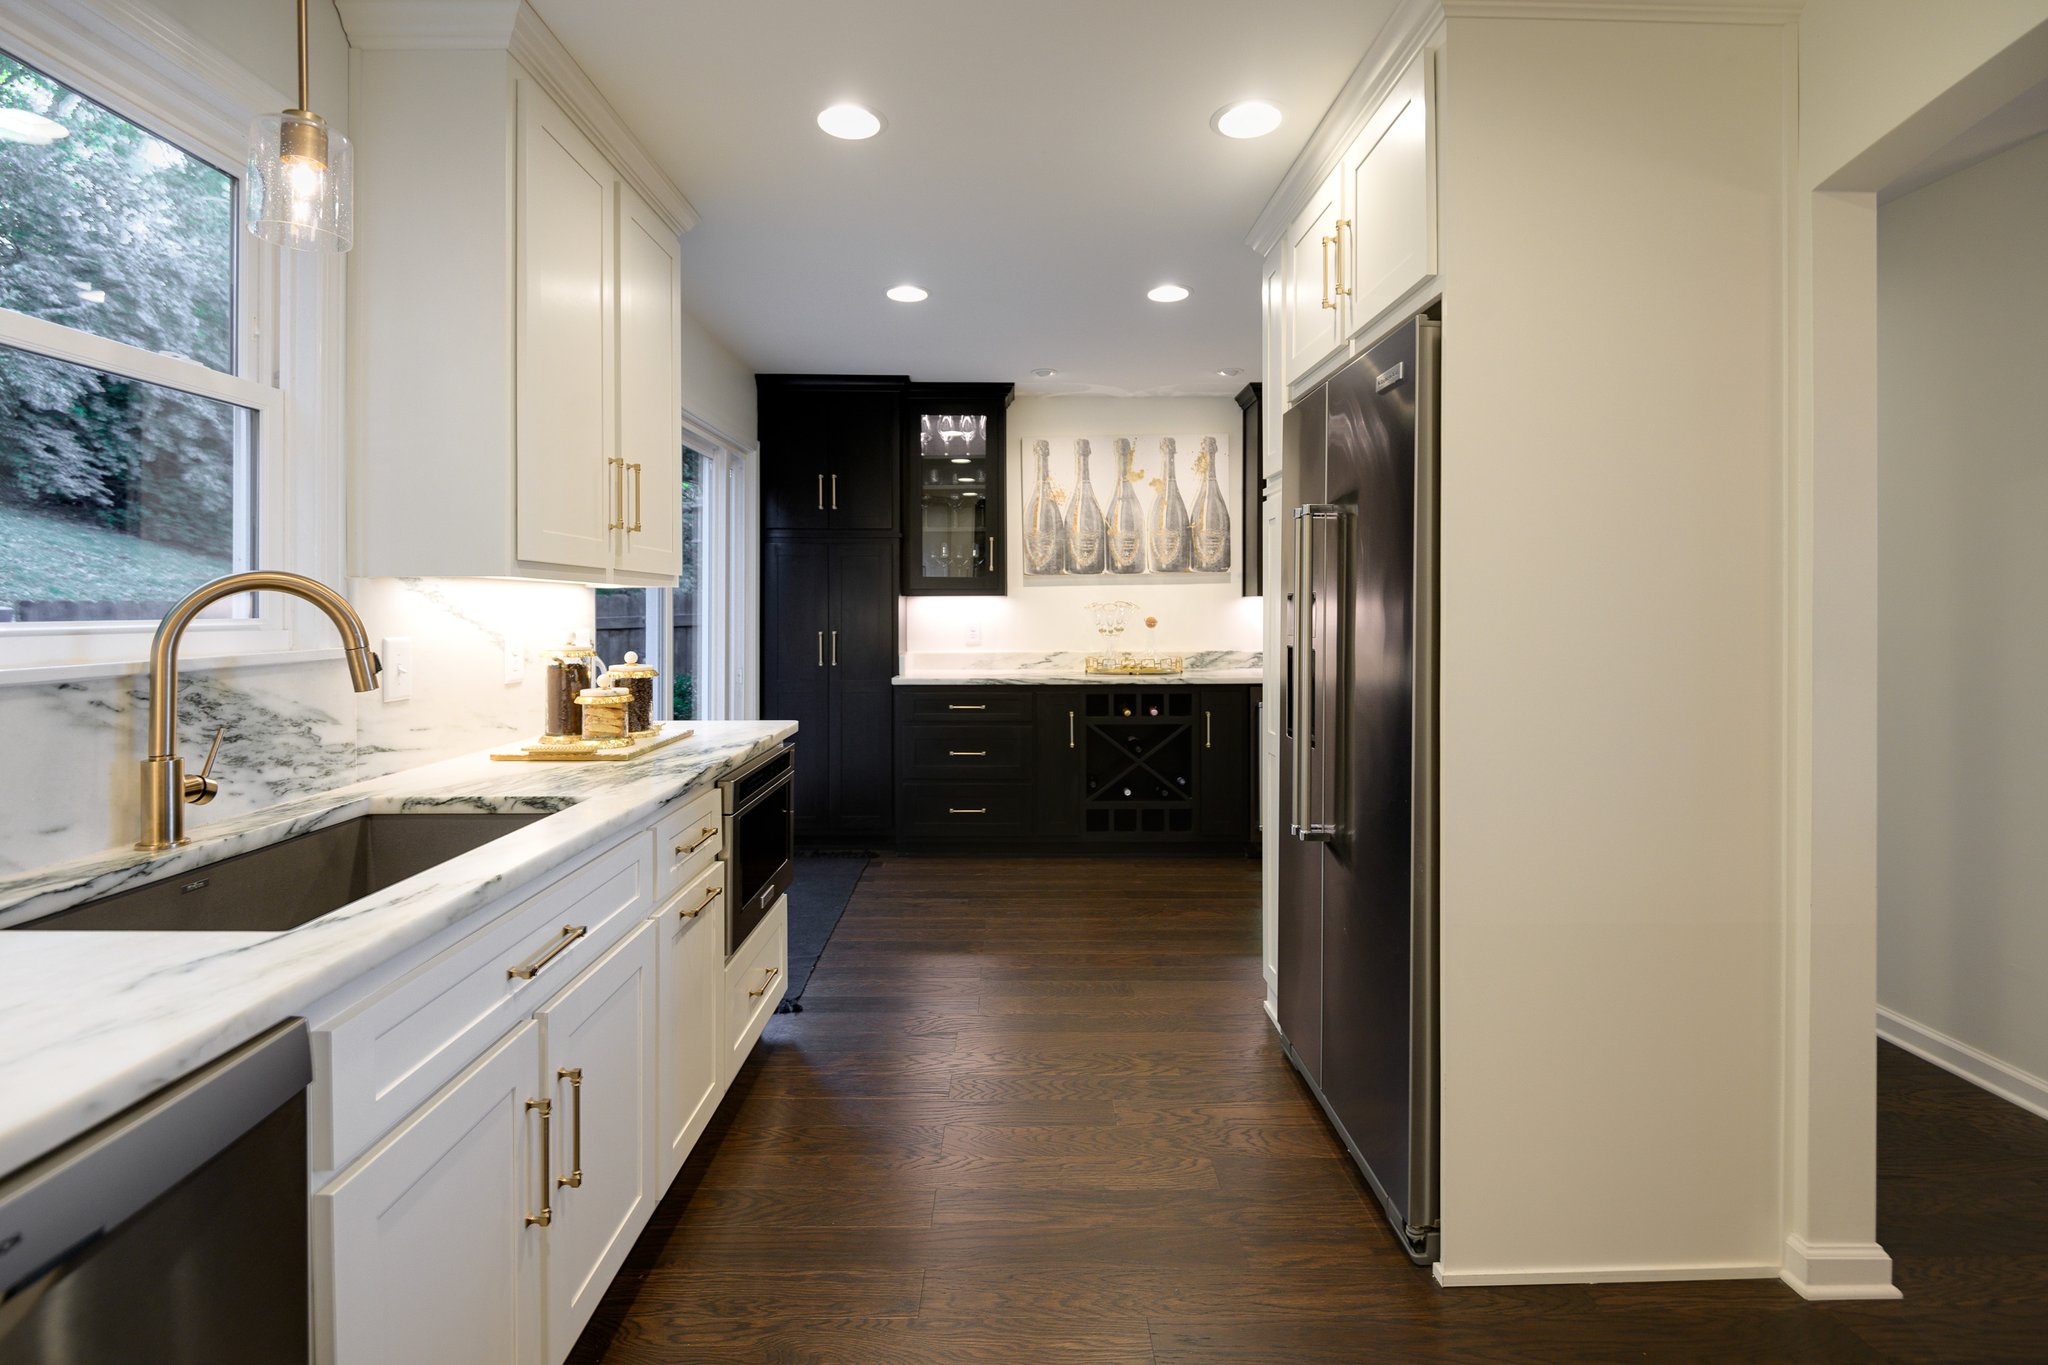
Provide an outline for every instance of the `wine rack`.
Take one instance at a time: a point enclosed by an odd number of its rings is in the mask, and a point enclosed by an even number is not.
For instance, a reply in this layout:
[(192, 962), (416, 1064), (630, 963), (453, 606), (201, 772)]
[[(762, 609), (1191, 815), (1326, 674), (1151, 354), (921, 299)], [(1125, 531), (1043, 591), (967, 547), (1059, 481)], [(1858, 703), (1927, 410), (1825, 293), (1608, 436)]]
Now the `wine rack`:
[(1189, 688), (1151, 690), (1090, 690), (1084, 699), (1085, 791), (1082, 830), (1090, 838), (1131, 839), (1182, 839), (1195, 837), (1198, 788), (1196, 696)]

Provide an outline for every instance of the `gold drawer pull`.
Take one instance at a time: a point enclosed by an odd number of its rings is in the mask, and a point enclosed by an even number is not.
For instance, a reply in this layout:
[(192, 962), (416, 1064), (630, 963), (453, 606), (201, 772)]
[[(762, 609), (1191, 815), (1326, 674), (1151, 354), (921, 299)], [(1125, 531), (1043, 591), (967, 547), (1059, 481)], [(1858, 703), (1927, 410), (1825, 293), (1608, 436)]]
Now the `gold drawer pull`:
[(949, 808), (949, 813), (956, 815), (983, 815), (987, 814), (987, 808)]
[(564, 925), (558, 940), (534, 958), (508, 969), (508, 977), (528, 981), (575, 942), (587, 934), (588, 926)]
[(693, 853), (719, 833), (718, 827), (701, 827), (699, 837), (693, 842), (687, 845), (679, 844), (675, 846), (675, 853), (679, 856), (686, 856)]
[(541, 1167), (540, 1178), (541, 1196), (539, 1212), (526, 1214), (524, 1221), (525, 1225), (546, 1227), (551, 1224), (551, 1211), (550, 1200), (553, 1187), (550, 1178), (549, 1158), (551, 1142), (551, 1129), (552, 1099), (528, 1099), (525, 1104), (526, 1111), (538, 1111), (541, 1124), (540, 1148), (541, 1154)]
[(987, 751), (969, 751), (949, 750), (949, 756), (956, 757), (983, 757), (987, 756)]
[(558, 1078), (569, 1080), (572, 1097), (572, 1171), (556, 1178), (557, 1187), (580, 1188), (583, 1182), (583, 1172), (581, 1162), (581, 1088), (583, 1076), (582, 1067), (557, 1069)]
[(713, 886), (708, 888), (702, 901), (695, 908), (679, 912), (679, 919), (693, 919), (699, 916), (722, 892), (724, 888), (720, 886)]
[(955, 711), (984, 711), (988, 708), (986, 704), (948, 704), (948, 709)]
[(771, 967), (766, 969), (763, 983), (758, 989), (747, 992), (750, 999), (764, 996), (771, 987), (775, 978), (779, 973), (779, 968)]

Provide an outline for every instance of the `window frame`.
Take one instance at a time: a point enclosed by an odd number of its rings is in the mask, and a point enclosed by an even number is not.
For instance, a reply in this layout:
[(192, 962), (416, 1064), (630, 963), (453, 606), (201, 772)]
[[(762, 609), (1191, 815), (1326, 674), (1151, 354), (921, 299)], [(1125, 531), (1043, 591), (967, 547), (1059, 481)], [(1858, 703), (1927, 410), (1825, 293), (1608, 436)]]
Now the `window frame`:
[[(284, 96), (143, 0), (12, 0), (0, 14), (0, 49), (229, 175), (235, 184), (235, 371), (230, 374), (0, 307), (0, 343), (238, 406), (253, 413), (253, 503), (237, 496), (236, 518), (256, 513), (253, 550), (257, 563), (338, 583), (342, 567), (343, 495), (339, 436), (329, 415), (341, 412), (340, 262), (334, 258), (285, 251), (242, 230), (244, 139), (255, 115), (284, 107)], [(156, 621), (9, 623), (0, 630), (0, 685), (136, 673), (143, 672)], [(301, 604), (259, 594), (253, 616), (195, 621), (182, 644), (180, 661), (215, 666), (322, 658), (337, 652)]]

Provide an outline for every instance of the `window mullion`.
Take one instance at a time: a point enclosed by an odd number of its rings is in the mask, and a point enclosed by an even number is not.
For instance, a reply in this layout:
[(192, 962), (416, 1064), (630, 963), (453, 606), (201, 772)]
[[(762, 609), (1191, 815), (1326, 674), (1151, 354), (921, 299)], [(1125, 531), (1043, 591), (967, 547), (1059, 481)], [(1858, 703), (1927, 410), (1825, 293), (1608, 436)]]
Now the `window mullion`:
[(0, 307), (0, 344), (245, 408), (259, 408), (271, 404), (279, 392), (274, 388), (237, 375), (224, 373), (192, 361), (150, 351)]

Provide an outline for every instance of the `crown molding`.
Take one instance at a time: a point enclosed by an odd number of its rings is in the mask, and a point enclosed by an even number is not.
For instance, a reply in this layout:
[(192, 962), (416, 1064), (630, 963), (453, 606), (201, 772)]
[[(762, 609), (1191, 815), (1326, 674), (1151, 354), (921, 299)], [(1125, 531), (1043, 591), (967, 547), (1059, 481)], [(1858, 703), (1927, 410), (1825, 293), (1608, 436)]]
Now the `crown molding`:
[(507, 48), (517, 17), (524, 6), (522, 0), (334, 0), (351, 47), (364, 50), (437, 48), (478, 50)]
[(1776, 25), (1795, 22), (1806, 0), (1440, 0), (1446, 18), (1581, 20)]
[(1446, 8), (1436, 0), (1405, 0), (1384, 25), (1295, 158), (1255, 220), (1245, 240), (1262, 258), (1277, 241), (1300, 204), (1337, 166), (1345, 149), (1354, 141), (1407, 68), (1441, 26)]

